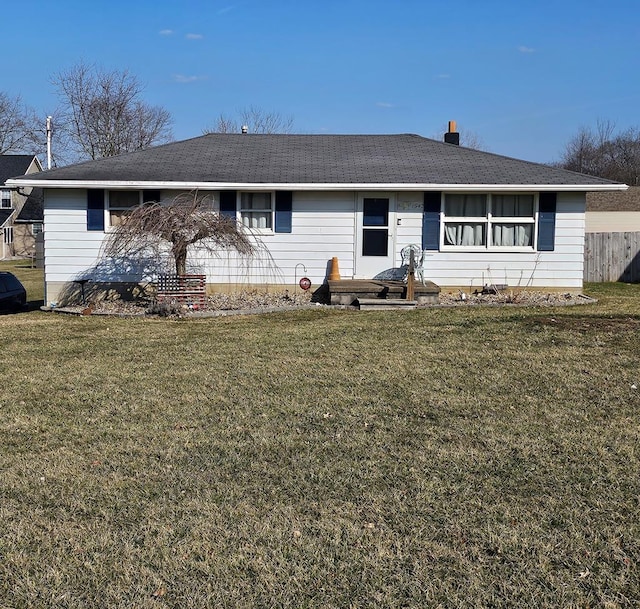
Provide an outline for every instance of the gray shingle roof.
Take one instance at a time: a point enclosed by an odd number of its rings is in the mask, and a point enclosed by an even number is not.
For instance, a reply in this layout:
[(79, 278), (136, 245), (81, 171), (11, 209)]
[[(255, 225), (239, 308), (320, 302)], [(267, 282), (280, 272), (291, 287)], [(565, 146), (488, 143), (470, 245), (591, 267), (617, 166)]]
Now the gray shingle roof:
[(33, 188), (31, 192), (28, 196), (21, 210), (16, 219), (16, 222), (25, 222), (29, 223), (34, 222), (43, 222), (44, 217), (44, 213), (43, 209), (44, 205), (42, 188)]
[(414, 135), (306, 135), (211, 134), (118, 156), (55, 169), (24, 177), (20, 181), (34, 180), (92, 182), (130, 181), (135, 183), (162, 182), (237, 184), (373, 184), (520, 185), (607, 186), (615, 183), (598, 178), (444, 143)]
[(34, 159), (34, 155), (0, 155), (0, 185), (4, 184), (7, 179), (17, 176), (21, 176), (25, 174)]
[(15, 210), (9, 209), (0, 209), (0, 227), (2, 227), (13, 212)]

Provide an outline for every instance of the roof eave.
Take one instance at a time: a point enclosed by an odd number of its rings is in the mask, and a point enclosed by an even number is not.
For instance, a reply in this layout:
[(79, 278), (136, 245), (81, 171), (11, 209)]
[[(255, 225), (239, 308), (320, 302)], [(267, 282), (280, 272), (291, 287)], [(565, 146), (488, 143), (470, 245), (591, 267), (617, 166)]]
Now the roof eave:
[(9, 186), (27, 186), (47, 188), (106, 188), (117, 189), (126, 188), (149, 189), (206, 190), (283, 190), (306, 191), (411, 191), (447, 191), (470, 192), (486, 191), (501, 192), (515, 191), (524, 192), (538, 192), (542, 191), (565, 192), (621, 191), (629, 189), (626, 184), (613, 183), (605, 184), (455, 184), (411, 183), (257, 183), (235, 182), (198, 182), (176, 181), (148, 181), (144, 182), (121, 180), (49, 180), (37, 179), (29, 180), (27, 175), (24, 179), (10, 179), (5, 183)]

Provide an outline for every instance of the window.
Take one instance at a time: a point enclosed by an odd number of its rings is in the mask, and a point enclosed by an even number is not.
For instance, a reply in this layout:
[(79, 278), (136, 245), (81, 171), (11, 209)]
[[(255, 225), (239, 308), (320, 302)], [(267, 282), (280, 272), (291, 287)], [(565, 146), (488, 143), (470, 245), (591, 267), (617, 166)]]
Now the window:
[(42, 233), (43, 231), (43, 223), (39, 222), (34, 222), (31, 227), (32, 233), (33, 236), (37, 236), (37, 235)]
[(2, 189), (0, 195), (0, 207), (6, 209), (10, 209), (12, 206), (11, 195), (11, 191), (7, 189)]
[(122, 224), (127, 214), (135, 207), (143, 203), (160, 201), (160, 192), (155, 190), (151, 191), (125, 190), (112, 190), (108, 192), (108, 199), (109, 221), (111, 226), (116, 226)]
[(13, 227), (5, 227), (3, 230), (3, 236), (4, 244), (12, 244), (14, 239), (13, 231)]
[(362, 253), (363, 256), (388, 256), (388, 242), (389, 198), (363, 198), (363, 218), (362, 222), (363, 226)]
[(535, 242), (536, 202), (534, 194), (445, 194), (444, 207), (444, 217), (443, 246), (448, 247), (481, 248), (485, 249), (498, 248), (533, 248)]
[(109, 221), (111, 226), (117, 226), (123, 223), (123, 219), (132, 209), (141, 203), (140, 191), (109, 191), (108, 196)]
[(247, 228), (265, 230), (273, 230), (273, 202), (272, 193), (268, 192), (248, 192), (246, 193), (241, 193), (240, 200), (240, 211), (242, 224)]

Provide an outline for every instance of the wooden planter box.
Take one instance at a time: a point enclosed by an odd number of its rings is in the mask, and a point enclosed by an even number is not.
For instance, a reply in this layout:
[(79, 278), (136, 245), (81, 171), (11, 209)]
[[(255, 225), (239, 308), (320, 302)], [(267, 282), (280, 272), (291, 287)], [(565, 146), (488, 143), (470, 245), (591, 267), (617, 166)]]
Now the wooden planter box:
[(176, 303), (191, 305), (205, 306), (206, 302), (206, 275), (163, 275), (158, 277), (157, 292), (157, 302)]

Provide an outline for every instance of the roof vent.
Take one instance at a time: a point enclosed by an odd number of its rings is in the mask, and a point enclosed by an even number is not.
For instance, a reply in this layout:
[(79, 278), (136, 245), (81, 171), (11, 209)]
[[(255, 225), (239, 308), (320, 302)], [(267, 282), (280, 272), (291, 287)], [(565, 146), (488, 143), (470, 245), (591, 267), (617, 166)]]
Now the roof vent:
[(460, 141), (460, 137), (459, 132), (456, 131), (456, 121), (449, 121), (448, 126), (448, 132), (444, 134), (444, 142), (450, 144), (459, 145)]
[(248, 126), (246, 125), (242, 125), (241, 130), (242, 134), (247, 134), (248, 132)]

